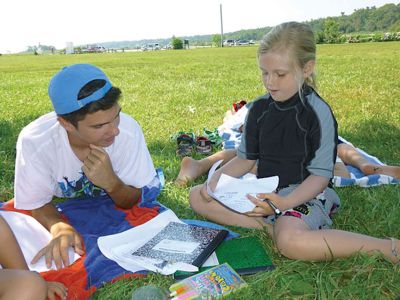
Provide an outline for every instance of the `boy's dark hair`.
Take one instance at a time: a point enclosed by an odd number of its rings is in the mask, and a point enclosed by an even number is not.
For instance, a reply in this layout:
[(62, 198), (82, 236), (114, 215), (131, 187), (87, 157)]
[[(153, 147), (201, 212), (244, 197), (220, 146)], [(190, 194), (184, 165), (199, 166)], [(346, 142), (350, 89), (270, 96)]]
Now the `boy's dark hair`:
[[(63, 118), (69, 122), (77, 128), (78, 122), (84, 119), (88, 113), (90, 114), (100, 110), (106, 110), (112, 107), (117, 103), (119, 99), (121, 94), (121, 90), (116, 87), (111, 87), (104, 97), (96, 101), (91, 102), (86, 105), (80, 109), (76, 111), (66, 114), (58, 115)], [(81, 88), (78, 95), (78, 100), (85, 98), (89, 96), (105, 85), (106, 81), (101, 79), (97, 79), (91, 81)]]

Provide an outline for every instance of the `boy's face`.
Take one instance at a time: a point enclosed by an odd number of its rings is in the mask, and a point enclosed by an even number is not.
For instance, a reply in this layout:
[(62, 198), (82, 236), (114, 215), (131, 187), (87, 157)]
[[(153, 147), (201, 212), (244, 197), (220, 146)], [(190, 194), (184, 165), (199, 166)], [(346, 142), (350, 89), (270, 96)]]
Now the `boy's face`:
[(268, 52), (259, 56), (259, 64), (262, 74), (262, 78), (264, 85), (274, 100), (280, 102), (284, 102), (298, 92), (298, 82), (296, 76), (296, 71), (286, 50), (282, 52)]
[(121, 111), (119, 104), (116, 104), (108, 110), (100, 110), (90, 114), (87, 114), (83, 120), (79, 121), (77, 127), (75, 127), (69, 123), (65, 127), (68, 132), (70, 143), (73, 144), (83, 146), (91, 144), (102, 147), (107, 147), (113, 144), (117, 135), (119, 134), (120, 111)]

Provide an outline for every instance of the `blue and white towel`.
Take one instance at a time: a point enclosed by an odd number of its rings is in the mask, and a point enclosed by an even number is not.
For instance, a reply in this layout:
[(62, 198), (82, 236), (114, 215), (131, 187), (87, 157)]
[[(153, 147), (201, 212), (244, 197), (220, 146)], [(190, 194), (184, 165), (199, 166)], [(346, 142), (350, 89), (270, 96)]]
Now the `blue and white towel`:
[[(367, 187), (376, 186), (384, 184), (399, 184), (400, 180), (390, 176), (381, 174), (366, 175), (360, 170), (350, 165), (345, 165), (350, 174), (351, 178), (340, 177), (335, 175), (333, 181), (335, 187), (345, 187), (355, 185), (362, 187)], [(378, 158), (367, 153), (361, 149), (355, 147), (356, 150), (365, 158), (372, 163), (380, 165), (386, 165), (378, 159)], [(339, 139), (343, 142), (351, 145), (354, 147), (350, 142), (339, 136)]]
[(223, 149), (237, 149), (240, 143), (241, 137), (241, 133), (240, 129), (244, 123), (246, 116), (250, 106), (250, 102), (241, 108), (234, 114), (228, 118), (225, 119), (223, 123), (218, 128), (218, 134), (222, 137), (223, 141), (222, 146), (223, 144)]
[[(346, 166), (352, 178), (348, 178), (336, 176), (333, 179), (334, 186), (339, 187), (344, 187), (356, 185), (362, 187), (370, 187), (385, 184), (399, 184), (400, 180), (390, 176), (378, 174), (370, 175), (366, 175), (356, 168), (347, 164)], [(223, 149), (237, 149), (240, 143), (241, 137), (240, 127), (243, 125), (250, 105), (248, 104), (242, 108), (230, 118), (226, 120), (223, 124), (218, 127), (218, 132), (223, 140)], [(379, 165), (385, 165), (376, 157), (372, 156), (360, 149), (355, 147), (358, 152), (368, 160)], [(343, 142), (352, 145), (352, 144), (340, 136), (339, 139)]]

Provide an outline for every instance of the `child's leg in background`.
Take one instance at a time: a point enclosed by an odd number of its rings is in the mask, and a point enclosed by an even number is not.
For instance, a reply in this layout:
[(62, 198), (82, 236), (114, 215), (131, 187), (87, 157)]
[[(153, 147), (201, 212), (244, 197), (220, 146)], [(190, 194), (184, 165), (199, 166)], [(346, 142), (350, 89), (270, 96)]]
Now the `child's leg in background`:
[(37, 273), (25, 270), (7, 269), (3, 270), (0, 270), (0, 298), (3, 300), (34, 300), (39, 299), (43, 300), (47, 298), (47, 286), (45, 280)]
[(0, 214), (0, 246), (0, 264), (4, 269), (0, 270), (0, 299), (6, 300), (7, 299), (29, 300), (38, 299), (46, 299), (47, 295), (47, 286), (45, 280), (37, 273), (29, 271), (21, 250), (10, 227)]
[(369, 161), (364, 157), (352, 146), (348, 144), (340, 143), (337, 148), (338, 155), (345, 164), (353, 166), (361, 170), (364, 174), (368, 175), (377, 174), (382, 174), (394, 177), (395, 178), (400, 179), (400, 166), (390, 166), (375, 164)]

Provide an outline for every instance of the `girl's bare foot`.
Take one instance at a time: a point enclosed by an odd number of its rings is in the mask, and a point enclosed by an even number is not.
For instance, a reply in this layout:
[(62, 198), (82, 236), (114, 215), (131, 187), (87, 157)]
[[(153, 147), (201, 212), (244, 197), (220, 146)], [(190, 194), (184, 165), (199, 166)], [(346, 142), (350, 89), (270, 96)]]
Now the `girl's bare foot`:
[(360, 169), (363, 173), (367, 175), (378, 174), (382, 174), (387, 175), (393, 177), (397, 179), (400, 179), (400, 167), (396, 166), (379, 165), (371, 164), (363, 164), (360, 168)]
[(182, 187), (186, 186), (190, 181), (192, 181), (203, 174), (204, 173), (202, 169), (200, 161), (198, 161), (190, 157), (187, 157), (187, 156), (182, 159), (180, 171), (175, 181), (175, 184)]

